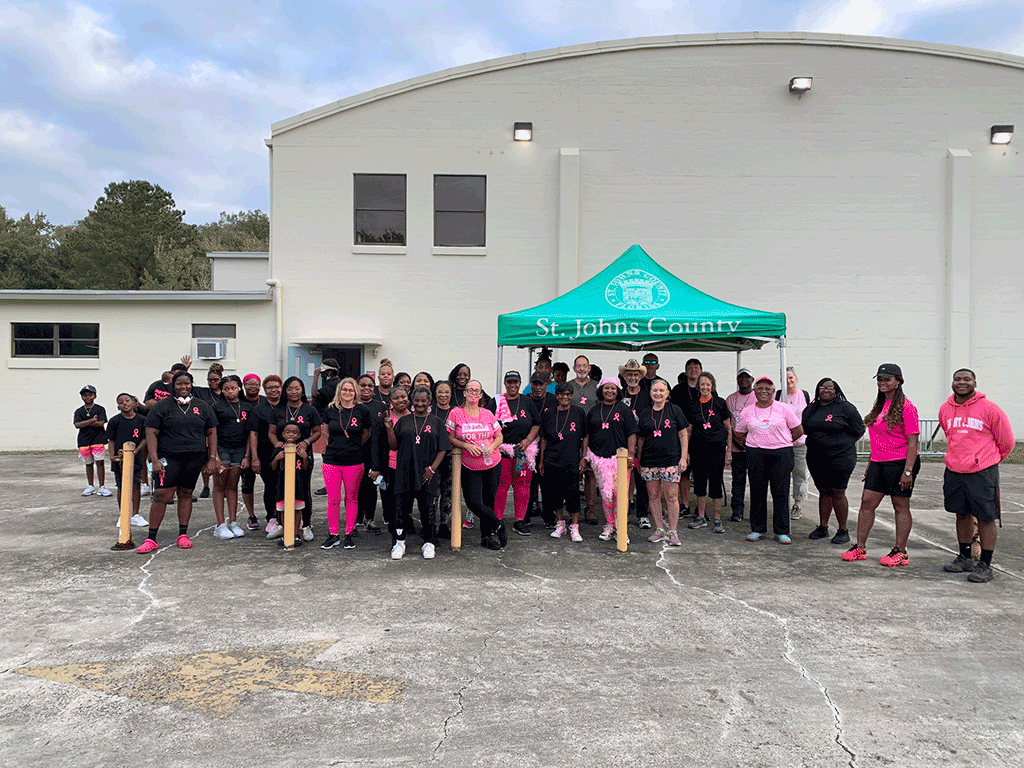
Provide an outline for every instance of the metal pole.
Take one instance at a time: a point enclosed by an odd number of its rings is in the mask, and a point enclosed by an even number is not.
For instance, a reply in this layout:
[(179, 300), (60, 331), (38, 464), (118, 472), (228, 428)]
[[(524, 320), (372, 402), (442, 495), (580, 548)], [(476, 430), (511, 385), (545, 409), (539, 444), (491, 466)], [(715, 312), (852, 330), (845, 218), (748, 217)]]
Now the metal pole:
[(461, 550), (462, 523), (461, 496), (462, 452), (461, 448), (453, 448), (451, 452), (452, 485), (451, 498), (452, 515), (451, 520), (451, 547), (453, 551)]
[[(784, 336), (779, 339), (780, 363), (780, 379), (779, 388), (784, 394), (786, 390), (786, 341)], [(786, 395), (783, 394), (783, 400)]]
[(626, 448), (619, 448), (616, 452), (616, 524), (617, 546), (618, 551), (627, 552), (629, 542), (627, 529), (628, 521), (628, 494), (629, 472)]
[(134, 469), (134, 453), (136, 446), (135, 442), (127, 441), (122, 445), (122, 472), (120, 480), (120, 509), (118, 542), (110, 549), (117, 551), (133, 549), (137, 547), (132, 540), (130, 527), (133, 508), (134, 487), (133, 483)]
[(497, 368), (496, 379), (495, 398), (502, 390), (503, 383), (502, 376), (503, 375), (502, 368), (502, 364), (503, 360), (502, 355), (503, 351), (503, 347), (499, 344), (497, 348)]
[(296, 522), (295, 497), (296, 493), (296, 453), (297, 445), (293, 443), (285, 443), (284, 448), (285, 476), (284, 505), (283, 513), (284, 519), (284, 547), (286, 551), (292, 551), (295, 546)]

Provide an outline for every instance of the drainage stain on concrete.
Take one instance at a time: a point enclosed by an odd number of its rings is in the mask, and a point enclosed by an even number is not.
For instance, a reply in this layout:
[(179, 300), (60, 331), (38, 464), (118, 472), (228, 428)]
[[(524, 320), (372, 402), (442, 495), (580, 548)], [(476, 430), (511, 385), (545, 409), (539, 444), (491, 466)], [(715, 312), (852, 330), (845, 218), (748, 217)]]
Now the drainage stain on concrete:
[(293, 646), (213, 651), (182, 656), (168, 656), (145, 660), (83, 664), (16, 670), (21, 674), (127, 697), (153, 704), (172, 704), (219, 718), (232, 715), (249, 696), (271, 689), (375, 703), (392, 703), (403, 695), (407, 684), (404, 680), (344, 672), (317, 667), (303, 666), (304, 662), (325, 650), (338, 641), (328, 640)]

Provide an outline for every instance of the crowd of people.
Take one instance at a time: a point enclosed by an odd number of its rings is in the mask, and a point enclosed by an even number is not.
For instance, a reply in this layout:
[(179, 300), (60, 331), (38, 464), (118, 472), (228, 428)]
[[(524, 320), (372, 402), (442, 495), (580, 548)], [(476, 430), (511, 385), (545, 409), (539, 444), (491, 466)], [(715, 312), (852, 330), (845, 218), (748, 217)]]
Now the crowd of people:
[[(481, 546), (497, 551), (507, 546), (506, 504), (512, 493), (513, 533), (532, 536), (535, 520), (554, 538), (583, 541), (582, 524), (600, 525), (595, 508), (603, 509), (602, 541), (616, 536), (617, 450), (626, 449), (630, 514), (652, 543), (680, 546), (680, 521), (724, 535), (725, 469), (731, 469), (730, 522), (745, 522), (749, 483), (749, 542), (768, 538), (771, 497), (771, 534), (780, 545), (792, 544), (790, 521), (801, 516), (809, 476), (818, 491), (818, 523), (808, 538), (826, 539), (835, 520), (834, 544), (850, 544), (848, 484), (857, 466), (857, 443), (867, 431), (871, 451), (865, 469), (854, 543), (840, 555), (848, 563), (867, 559), (867, 544), (879, 504), (888, 496), (895, 512), (895, 546), (878, 561), (888, 567), (908, 566), (907, 544), (912, 525), (910, 502), (920, 467), (918, 411), (905, 393), (901, 367), (885, 362), (876, 371), (877, 395), (863, 418), (833, 378), (822, 378), (811, 393), (801, 389), (795, 369), (788, 368), (785, 385), (743, 367), (736, 375), (736, 391), (722, 398), (715, 376), (691, 358), (673, 386), (659, 374), (659, 357), (651, 352), (620, 365), (617, 376), (602, 373), (582, 354), (569, 366), (542, 350), (527, 381), (514, 369), (503, 376), (503, 391), (491, 397), (463, 362), (437, 381), (429, 372), (399, 373), (384, 359), (376, 375), (341, 378), (336, 361), (328, 359), (315, 371), (311, 393), (299, 377), (225, 375), (218, 364), (210, 365), (205, 386), (195, 385), (187, 356), (149, 386), (142, 401), (127, 392), (116, 396), (118, 412), (109, 422), (92, 386), (83, 387), (74, 420), (89, 484), (82, 495), (111, 495), (104, 485), (104, 459), (108, 451), (119, 494), (132, 493), (132, 524), (149, 529), (139, 553), (154, 552), (167, 505), (176, 504), (179, 548), (193, 547), (188, 531), (193, 504), (212, 490), (216, 538), (228, 540), (259, 531), (283, 546), (287, 444), (295, 445), (295, 512), (301, 517), (292, 546), (313, 542), (314, 497), (326, 495), (326, 534), (320, 548), (355, 548), (359, 532), (391, 535), (390, 558), (403, 558), (409, 536), (418, 534), (423, 558), (432, 559), (441, 540), (451, 536), (452, 448), (459, 449), (466, 529), (479, 528)], [(998, 465), (1015, 446), (1005, 413), (977, 391), (974, 372), (964, 368), (954, 372), (951, 395), (938, 414), (948, 442), (943, 490), (946, 509), (955, 515), (959, 555), (945, 570), (988, 582), (999, 514)], [(129, 440), (137, 444), (131, 484), (121, 478), (122, 447)], [(256, 477), (262, 479), (262, 524), (255, 503)], [(148, 520), (140, 514), (141, 497), (152, 493)], [(324, 488), (312, 491), (317, 456)], [(976, 534), (982, 546), (977, 564), (970, 549)], [(384, 527), (375, 524), (378, 501)]]

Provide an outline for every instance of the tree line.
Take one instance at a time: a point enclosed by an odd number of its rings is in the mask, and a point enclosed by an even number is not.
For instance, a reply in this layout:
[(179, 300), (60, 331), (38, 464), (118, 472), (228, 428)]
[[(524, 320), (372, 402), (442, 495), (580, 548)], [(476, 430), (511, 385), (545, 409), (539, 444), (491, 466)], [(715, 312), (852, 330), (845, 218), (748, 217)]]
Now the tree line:
[(205, 253), (217, 251), (267, 251), (269, 247), (269, 215), (258, 210), (233, 213), (221, 212), (219, 221), (196, 226), (184, 222), (185, 212), (177, 209), (171, 193), (147, 181), (133, 180), (109, 184), (86, 217), (70, 225), (52, 225), (42, 212), (13, 219), (0, 205), (0, 289), (183, 290), (210, 290), (211, 268)]

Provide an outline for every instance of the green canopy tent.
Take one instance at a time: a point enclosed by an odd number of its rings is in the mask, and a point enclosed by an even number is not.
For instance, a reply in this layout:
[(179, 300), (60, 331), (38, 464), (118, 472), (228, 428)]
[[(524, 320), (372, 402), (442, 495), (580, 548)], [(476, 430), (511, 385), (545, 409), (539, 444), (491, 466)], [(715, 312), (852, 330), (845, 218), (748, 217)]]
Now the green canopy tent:
[(544, 304), (498, 317), (498, 383), (500, 391), (503, 347), (512, 346), (531, 349), (535, 347), (672, 351), (736, 351), (738, 370), (742, 351), (759, 349), (769, 342), (777, 344), (780, 351), (780, 387), (785, 380), (785, 315), (742, 307), (719, 300), (698, 290), (663, 268), (635, 243), (606, 268), (582, 285)]

